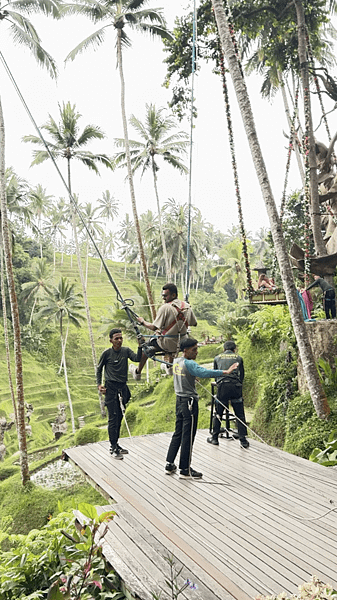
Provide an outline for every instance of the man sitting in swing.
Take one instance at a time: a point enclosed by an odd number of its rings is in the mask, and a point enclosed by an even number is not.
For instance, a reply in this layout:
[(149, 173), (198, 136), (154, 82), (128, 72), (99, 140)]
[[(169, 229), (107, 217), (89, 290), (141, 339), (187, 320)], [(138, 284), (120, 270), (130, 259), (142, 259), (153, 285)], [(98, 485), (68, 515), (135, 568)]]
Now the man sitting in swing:
[[(142, 317), (138, 317), (138, 322), (157, 334), (151, 339), (147, 345), (149, 350), (145, 355), (144, 350), (138, 366), (130, 364), (129, 369), (135, 379), (140, 380), (142, 370), (149, 356), (159, 353), (165, 353), (165, 361), (171, 363), (176, 355), (179, 351), (181, 341), (188, 337), (187, 331), (189, 326), (196, 326), (197, 322), (194, 314), (189, 304), (178, 299), (178, 291), (176, 285), (172, 283), (166, 283), (162, 289), (162, 296), (164, 303), (159, 309), (156, 318), (153, 323), (148, 322)], [(167, 367), (167, 373), (172, 374), (170, 367)]]

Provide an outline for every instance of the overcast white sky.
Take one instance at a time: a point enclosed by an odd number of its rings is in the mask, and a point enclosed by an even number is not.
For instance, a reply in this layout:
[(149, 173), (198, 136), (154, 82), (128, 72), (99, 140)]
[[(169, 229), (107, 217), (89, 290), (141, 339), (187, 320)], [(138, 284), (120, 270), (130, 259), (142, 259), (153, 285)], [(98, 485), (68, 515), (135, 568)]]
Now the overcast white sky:
[[(99, 125), (108, 137), (102, 142), (95, 142), (87, 149), (111, 154), (115, 152), (114, 137), (123, 137), (120, 107), (120, 89), (112, 27), (109, 31), (105, 42), (96, 52), (87, 50), (64, 68), (63, 59), (75, 46), (95, 29), (90, 21), (79, 17), (68, 18), (58, 22), (33, 14), (31, 18), (41, 36), (43, 45), (58, 62), (59, 77), (57, 82), (51, 80), (47, 73), (38, 67), (27, 49), (13, 45), (11, 38), (3, 33), (5, 22), (1, 22), (1, 50), (38, 125), (45, 123), (49, 113), (58, 120), (58, 102), (71, 101), (83, 116), (82, 127), (89, 123)], [(195, 95), (199, 118), (195, 121), (192, 177), (192, 203), (201, 209), (204, 218), (224, 232), (238, 221), (221, 82), (219, 78), (212, 74), (210, 66), (204, 65), (195, 80)], [(131, 32), (133, 46), (124, 53), (127, 113), (144, 120), (146, 103), (155, 103), (157, 107), (163, 107), (171, 97), (171, 91), (162, 87), (166, 71), (161, 43)], [(19, 175), (28, 179), (33, 185), (40, 183), (57, 198), (65, 195), (65, 190), (50, 161), (30, 169), (32, 146), (21, 141), (22, 136), (35, 132), (13, 87), (2, 65), (0, 65), (1, 94), (6, 126), (6, 163), (13, 166)], [(281, 131), (288, 131), (280, 94), (270, 103), (259, 96), (261, 79), (253, 74), (247, 81), (258, 133), (276, 202), (279, 207), (283, 187), (287, 150), (287, 142)], [(254, 232), (269, 224), (234, 95), (231, 93), (235, 141), (246, 230)], [(126, 212), (132, 214), (128, 185), (124, 182), (125, 174), (119, 170), (112, 173), (102, 167), (100, 178), (73, 160), (73, 191), (79, 194), (80, 203), (94, 202), (108, 189), (121, 202), (120, 217), (124, 218)], [(158, 173), (160, 198), (162, 203), (171, 197), (181, 202), (188, 202), (188, 177), (183, 177), (164, 164)], [(151, 176), (148, 172), (141, 181), (137, 175), (135, 181), (137, 206), (139, 214), (149, 209), (156, 211), (156, 206)], [(182, 15), (189, 2), (180, 0), (152, 0), (148, 5), (154, 8), (162, 8), (171, 28), (176, 15)], [(289, 184), (290, 191), (301, 184), (293, 158)], [(322, 126), (317, 137), (327, 144), (326, 134)], [(183, 123), (178, 126), (189, 133), (189, 123)], [(331, 130), (335, 129), (336, 117), (332, 114)], [(130, 129), (129, 134), (131, 139), (137, 135)], [(65, 176), (65, 165), (60, 164)]]

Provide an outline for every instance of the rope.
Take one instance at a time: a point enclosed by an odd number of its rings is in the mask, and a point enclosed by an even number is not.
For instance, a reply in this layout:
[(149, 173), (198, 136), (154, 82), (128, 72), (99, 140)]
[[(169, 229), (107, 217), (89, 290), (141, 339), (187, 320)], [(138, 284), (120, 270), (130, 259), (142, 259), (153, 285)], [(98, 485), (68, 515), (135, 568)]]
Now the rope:
[[(240, 231), (242, 243), (242, 247), (245, 263), (247, 283), (247, 289), (249, 295), (254, 292), (252, 281), (247, 242), (246, 231), (244, 225), (242, 206), (238, 173), (234, 139), (233, 128), (226, 76), (226, 72), (224, 64), (224, 56), (219, 38), (218, 36), (219, 56), (220, 69), (223, 83), (223, 90), (228, 132), (234, 179), (235, 191), (237, 203)], [(242, 66), (240, 61), (234, 33), (234, 29), (231, 23), (228, 6), (227, 3), (225, 8), (228, 21), (228, 25), (236, 55), (238, 59), (242, 77), (243, 77), (243, 73)]]
[(331, 141), (331, 136), (327, 120), (323, 102), (322, 95), (318, 78), (315, 72), (314, 58), (311, 44), (307, 27), (306, 28), (306, 41), (308, 52), (310, 62), (312, 67), (313, 73), (313, 77), (320, 104), (322, 112), (322, 118), (324, 121), (327, 134), (330, 143)]
[(310, 220), (310, 208), (311, 204), (310, 189), (310, 175), (309, 152), (310, 147), (309, 136), (309, 123), (310, 119), (309, 108), (309, 97), (310, 91), (308, 88), (304, 88), (304, 101), (305, 123), (305, 134), (302, 146), (303, 146), (305, 161), (305, 177), (304, 200), (304, 212), (306, 221), (305, 224), (305, 229), (304, 236), (305, 234), (304, 277), (304, 284), (306, 288), (309, 282), (310, 264), (310, 233), (311, 229)]
[(294, 148), (293, 144), (295, 137), (295, 122), (298, 108), (299, 88), (299, 82), (296, 90), (294, 104), (294, 110), (290, 125), (290, 131), (288, 151), (284, 185), (282, 197), (280, 211), (280, 220), (282, 224), (284, 212), (286, 197), (286, 190), (287, 190), (289, 174), (291, 158), (291, 154)]
[(124, 299), (121, 294), (94, 239), (76, 202), (56, 162), (55, 158), (43, 136), (41, 131), (36, 122), (21, 92), (1, 51), (0, 52), (0, 57), (6, 71), (29, 117), (49, 156), (63, 184), (67, 191), (70, 200), (73, 206), (97, 253), (101, 261), (110, 282), (116, 293), (116, 299), (120, 302), (135, 330), (137, 337), (141, 337), (141, 335), (137, 324), (135, 320), (137, 315), (131, 308), (134, 304), (133, 299)]
[(196, 0), (194, 0), (193, 19), (192, 49), (192, 66), (191, 89), (190, 133), (190, 157), (189, 180), (188, 212), (187, 248), (186, 251), (187, 255), (185, 293), (185, 299), (187, 303), (189, 298), (190, 276), (190, 257), (191, 235), (191, 214), (192, 192), (192, 165), (193, 143), (194, 113), (194, 85), (195, 75), (196, 53), (196, 23), (197, 19), (196, 4)]

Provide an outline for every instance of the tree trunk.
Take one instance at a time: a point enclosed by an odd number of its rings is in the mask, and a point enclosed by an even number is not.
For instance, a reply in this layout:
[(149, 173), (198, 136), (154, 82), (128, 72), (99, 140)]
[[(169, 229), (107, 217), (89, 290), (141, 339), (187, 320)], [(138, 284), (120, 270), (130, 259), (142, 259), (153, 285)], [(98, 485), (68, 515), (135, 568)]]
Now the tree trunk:
[[(60, 326), (61, 347), (62, 349), (62, 359), (64, 371), (64, 374), (66, 389), (68, 400), (70, 411), (71, 418), (72, 428), (73, 433), (75, 434), (76, 430), (74, 417), (73, 408), (70, 392), (68, 380), (66, 360), (65, 355), (66, 343), (63, 338), (62, 329), (62, 321), (61, 319)], [(66, 333), (66, 337), (67, 339), (67, 335)]]
[(8, 224), (6, 198), (5, 175), (5, 132), (1, 101), (0, 102), (0, 169), (1, 201), (1, 222), (7, 278), (11, 311), (14, 341), (15, 368), (16, 374), (17, 408), (17, 431), (20, 455), (21, 478), (23, 485), (27, 484), (30, 479), (28, 461), (25, 420), (25, 411), (23, 379), (21, 339), (19, 312), (13, 270), (11, 245), (10, 234)]
[(154, 157), (152, 155), (152, 170), (154, 182), (155, 193), (157, 202), (157, 206), (159, 225), (161, 239), (162, 245), (165, 264), (166, 274), (166, 278), (169, 282), (171, 277), (170, 270), (170, 263), (169, 263), (163, 226), (162, 222), (160, 205), (157, 184), (157, 178), (154, 161)]
[(306, 135), (308, 135), (309, 153), (308, 157), (309, 161), (310, 174), (311, 218), (311, 223), (316, 253), (319, 255), (326, 255), (327, 253), (322, 234), (321, 226), (320, 207), (318, 189), (317, 164), (315, 149), (315, 141), (313, 131), (310, 91), (309, 75), (307, 54), (306, 41), (306, 29), (305, 18), (302, 0), (294, 0), (297, 16), (298, 38), (298, 51), (304, 99), (304, 108), (306, 124)]
[[(73, 215), (72, 222), (74, 239), (79, 273), (82, 289), (84, 305), (85, 305), (86, 316), (88, 327), (89, 336), (91, 348), (94, 371), (94, 377), (96, 377), (97, 363), (97, 358), (94, 340), (91, 318), (87, 293), (84, 277), (78, 240), (77, 233), (75, 213), (75, 209), (73, 206)], [(106, 414), (103, 394), (98, 391), (101, 416), (105, 419)], [(71, 195), (71, 187), (70, 159), (68, 159), (68, 188)], [(72, 203), (71, 196), (69, 201)]]
[(32, 309), (30, 316), (29, 322), (28, 325), (31, 326), (33, 318), (33, 316), (35, 308), (37, 301), (37, 296), (36, 294), (34, 301)]
[(273, 196), (257, 135), (252, 111), (247, 90), (240, 68), (231, 37), (222, 0), (212, 0), (217, 24), (221, 41), (231, 75), (253, 160), (268, 214), (274, 245), (293, 326), (304, 371), (313, 403), (318, 417), (324, 419), (328, 417), (330, 410), (325, 393), (322, 388), (319, 378), (310, 343), (303, 319), (291, 268), (282, 232), (282, 228)]
[(129, 142), (127, 124), (125, 105), (125, 86), (122, 61), (122, 48), (121, 41), (122, 29), (117, 29), (117, 56), (121, 85), (121, 105), (123, 126), (125, 145), (125, 150), (127, 162), (128, 177), (134, 221), (136, 230), (141, 263), (142, 267), (147, 294), (148, 302), (150, 306), (151, 315), (153, 320), (156, 318), (156, 313), (153, 299), (148, 275), (144, 250), (142, 240), (137, 210), (132, 171)]
[(6, 352), (6, 358), (8, 374), (9, 385), (11, 397), (15, 418), (16, 429), (18, 429), (18, 419), (16, 402), (14, 389), (13, 382), (11, 366), (10, 357), (10, 349), (8, 331), (7, 311), (6, 304), (5, 284), (4, 271), (3, 248), (2, 243), (0, 248), (1, 264), (1, 293), (3, 313), (4, 332), (4, 336)]

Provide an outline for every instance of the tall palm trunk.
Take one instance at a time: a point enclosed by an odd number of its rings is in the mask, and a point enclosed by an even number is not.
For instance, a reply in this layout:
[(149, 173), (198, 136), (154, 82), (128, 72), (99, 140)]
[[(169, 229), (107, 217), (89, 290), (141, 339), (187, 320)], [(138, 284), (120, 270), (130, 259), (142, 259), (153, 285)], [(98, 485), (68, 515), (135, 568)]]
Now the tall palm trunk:
[(133, 214), (137, 236), (140, 258), (147, 294), (148, 302), (150, 306), (152, 320), (156, 318), (156, 313), (150, 285), (142, 239), (139, 222), (137, 210), (133, 179), (130, 152), (125, 105), (125, 85), (122, 60), (122, 46), (121, 42), (122, 30), (118, 28), (117, 35), (117, 57), (119, 69), (121, 85), (121, 106), (123, 126), (127, 164), (128, 176), (130, 191)]
[(154, 159), (152, 155), (152, 170), (154, 182), (155, 193), (156, 197), (159, 225), (161, 239), (162, 245), (165, 264), (166, 275), (167, 281), (170, 281), (171, 277), (170, 269), (170, 265), (168, 257), (165, 236), (163, 228), (161, 211), (158, 192), (157, 182), (157, 178)]
[(231, 75), (253, 160), (269, 218), (272, 235), (286, 297), (303, 367), (311, 397), (317, 414), (319, 418), (326, 419), (330, 412), (326, 397), (320, 382), (315, 362), (299, 302), (280, 222), (263, 158), (257, 135), (247, 89), (243, 79), (229, 30), (228, 24), (222, 0), (212, 0), (217, 24), (221, 41)]
[(65, 354), (67, 337), (68, 337), (68, 331), (69, 325), (68, 323), (65, 339), (63, 337), (63, 329), (62, 316), (60, 322), (60, 333), (61, 343), (62, 357), (62, 361), (64, 372), (64, 376), (69, 407), (70, 409), (72, 428), (74, 435), (76, 431), (75, 422), (73, 408), (70, 392), (68, 378), (66, 360)]
[[(92, 327), (91, 317), (88, 300), (81, 259), (79, 243), (78, 242), (76, 222), (76, 215), (74, 207), (72, 221), (73, 231), (78, 267), (79, 274), (82, 287), (83, 299), (85, 307), (90, 343), (91, 347), (94, 372), (96, 376), (97, 364), (97, 358)], [(106, 414), (104, 400), (101, 392), (98, 392), (101, 415), (105, 418)], [(71, 183), (70, 160), (68, 158), (68, 188), (71, 196)], [(71, 197), (69, 202), (72, 202)]]
[(315, 149), (315, 141), (313, 131), (310, 90), (308, 63), (306, 40), (306, 30), (305, 17), (302, 0), (294, 0), (297, 16), (298, 38), (298, 51), (304, 99), (304, 109), (306, 116), (306, 126), (309, 144), (310, 187), (311, 203), (311, 223), (316, 253), (319, 255), (326, 255), (327, 253), (322, 233), (321, 226), (320, 208), (318, 188), (317, 163)]
[(17, 431), (20, 455), (21, 478), (23, 485), (27, 484), (30, 479), (28, 462), (27, 445), (25, 422), (25, 411), (23, 379), (21, 339), (19, 312), (13, 270), (11, 245), (7, 214), (5, 179), (5, 131), (1, 100), (0, 101), (0, 170), (1, 216), (2, 236), (4, 248), (5, 260), (13, 329), (16, 380), (17, 402)]
[(18, 419), (16, 402), (14, 389), (13, 382), (11, 365), (10, 358), (10, 349), (8, 331), (7, 311), (6, 304), (5, 284), (4, 271), (4, 264), (3, 249), (1, 244), (0, 252), (1, 260), (1, 294), (3, 313), (4, 335), (5, 344), (6, 352), (6, 358), (8, 374), (9, 385), (12, 403), (15, 417), (15, 423), (18, 430)]

